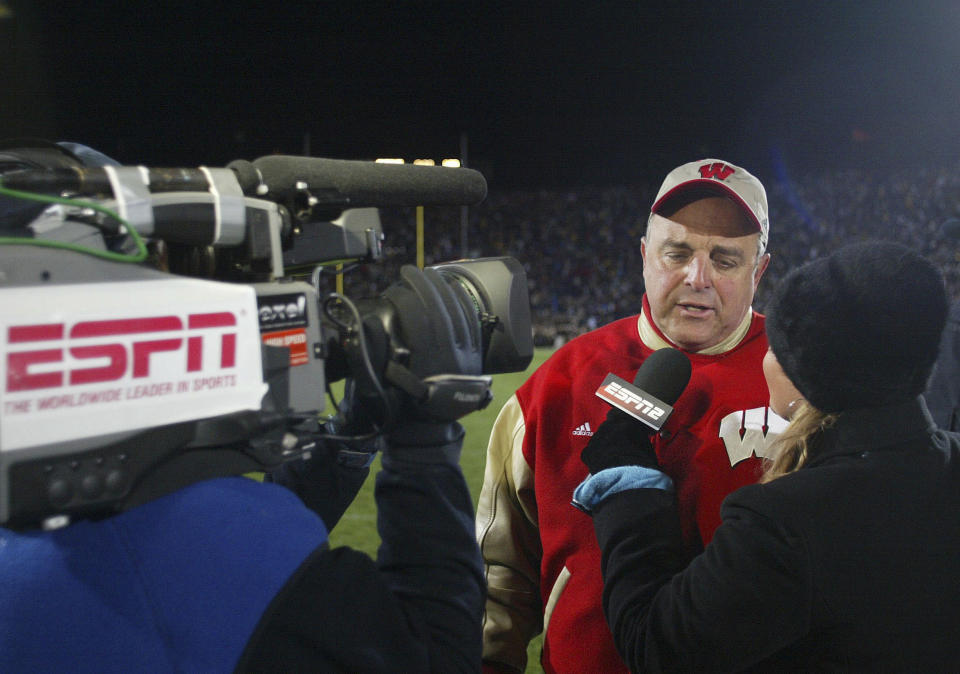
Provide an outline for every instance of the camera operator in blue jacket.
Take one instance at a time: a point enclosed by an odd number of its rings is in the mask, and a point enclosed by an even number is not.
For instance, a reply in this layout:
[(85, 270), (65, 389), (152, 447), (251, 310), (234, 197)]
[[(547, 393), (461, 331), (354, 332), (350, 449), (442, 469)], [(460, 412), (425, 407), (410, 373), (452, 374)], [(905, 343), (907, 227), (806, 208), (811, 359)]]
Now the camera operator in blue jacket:
[[(286, 488), (239, 477), (204, 480), (106, 519), (79, 521), (59, 530), (17, 532), (0, 528), (0, 671), (195, 671), (214, 672), (243, 671), (471, 671), (480, 668), (480, 618), (485, 587), (473, 531), (473, 503), (458, 464), (464, 429), (455, 421), (417, 419), (413, 404), (408, 418), (389, 433), (375, 487), (381, 545), (376, 562), (354, 549), (328, 547), (326, 523)], [(398, 291), (410, 293), (408, 281), (439, 291), (447, 287), (411, 267)], [(430, 322), (442, 320), (442, 304), (422, 308)], [(480, 363), (478, 345), (464, 345), (461, 354)], [(439, 368), (444, 354), (434, 353)], [(330, 460), (321, 451), (314, 460)]]
[[(479, 670), (484, 577), (474, 532), (472, 500), (458, 463), (464, 432), (455, 415), (438, 415), (398, 389), (384, 385), (399, 413), (395, 422), (383, 429), (382, 466), (375, 487), (381, 545), (376, 560), (350, 548), (330, 548), (327, 534), (359, 483), (346, 485), (344, 502), (317, 480), (339, 454), (337, 447), (321, 446), (293, 474), (278, 470), (277, 479), (292, 488), (241, 477), (201, 478), (120, 512), (79, 519), (52, 530), (0, 528), (0, 672), (221, 672), (240, 671), (447, 672)], [(443, 373), (481, 374), (481, 344), (448, 285), (433, 271), (407, 266), (383, 296), (395, 306), (407, 346), (420, 357), (411, 359), (410, 372), (419, 379)]]

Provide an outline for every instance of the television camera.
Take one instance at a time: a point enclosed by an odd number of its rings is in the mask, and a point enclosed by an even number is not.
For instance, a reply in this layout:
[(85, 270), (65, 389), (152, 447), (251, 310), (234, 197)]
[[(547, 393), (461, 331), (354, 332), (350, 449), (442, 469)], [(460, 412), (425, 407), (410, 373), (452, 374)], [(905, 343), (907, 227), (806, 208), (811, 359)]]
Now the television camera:
[(384, 295), (356, 300), (321, 289), (322, 269), (334, 263), (375, 263), (383, 260), (379, 207), (477, 204), (487, 195), (484, 176), (470, 169), (366, 162), (276, 155), (232, 162), (224, 168), (162, 169), (119, 165), (97, 153), (82, 153), (65, 145), (19, 141), (0, 147), (0, 327), (4, 352), (0, 362), (0, 524), (10, 527), (55, 526), (77, 516), (94, 517), (127, 509), (200, 479), (270, 469), (306, 453), (332, 434), (322, 415), (330, 382), (348, 378), (372, 398), (360, 424), (369, 438), (387, 431), (400, 413), (390, 392), (404, 391), (427, 417), (452, 420), (488, 404), (492, 374), (523, 370), (533, 356), (527, 281), (521, 264), (509, 257), (451, 261), (422, 270), (442, 282), (482, 342), (483, 372), (445, 372), (420, 379), (411, 370), (411, 362), (431, 357), (428, 344), (417, 332), (414, 311)]

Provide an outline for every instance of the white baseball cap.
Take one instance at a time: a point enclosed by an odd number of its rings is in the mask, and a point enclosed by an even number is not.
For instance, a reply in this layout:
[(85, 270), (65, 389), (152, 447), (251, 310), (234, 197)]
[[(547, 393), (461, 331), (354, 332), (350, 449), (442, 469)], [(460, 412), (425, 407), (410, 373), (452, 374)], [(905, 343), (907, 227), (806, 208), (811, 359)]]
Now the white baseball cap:
[(765, 188), (757, 178), (744, 169), (723, 160), (708, 158), (684, 164), (672, 170), (665, 178), (650, 211), (659, 214), (659, 210), (669, 201), (678, 195), (691, 190), (711, 190), (729, 198), (742, 207), (751, 222), (755, 224), (760, 234), (760, 246), (762, 251), (766, 249), (769, 228), (768, 205)]

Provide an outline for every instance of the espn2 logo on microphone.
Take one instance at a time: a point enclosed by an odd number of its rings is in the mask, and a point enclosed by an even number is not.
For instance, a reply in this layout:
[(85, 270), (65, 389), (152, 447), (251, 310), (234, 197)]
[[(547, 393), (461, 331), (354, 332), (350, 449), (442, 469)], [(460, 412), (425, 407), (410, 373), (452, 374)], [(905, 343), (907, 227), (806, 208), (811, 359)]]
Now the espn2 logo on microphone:
[(629, 382), (613, 374), (609, 373), (595, 393), (600, 398), (658, 431), (672, 412), (673, 408), (657, 398), (643, 391)]

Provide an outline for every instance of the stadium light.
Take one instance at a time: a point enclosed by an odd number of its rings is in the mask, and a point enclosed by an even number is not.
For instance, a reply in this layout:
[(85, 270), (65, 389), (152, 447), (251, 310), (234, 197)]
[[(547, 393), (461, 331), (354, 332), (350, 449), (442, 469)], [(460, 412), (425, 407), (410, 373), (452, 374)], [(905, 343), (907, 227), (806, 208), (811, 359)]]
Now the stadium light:
[[(416, 249), (417, 265), (421, 270), (424, 265), (424, 207), (419, 205), (416, 209)], [(468, 258), (467, 249), (468, 208), (461, 205), (461, 257)], [(441, 166), (445, 167), (460, 168), (463, 164), (459, 158), (446, 158), (439, 161)], [(436, 160), (427, 158), (411, 160), (413, 165), (436, 166)], [(405, 160), (401, 158), (377, 158), (376, 163), (404, 164)], [(461, 150), (465, 160), (466, 154), (466, 137), (464, 133), (461, 137)], [(4, 0), (0, 0), (1, 5)]]

